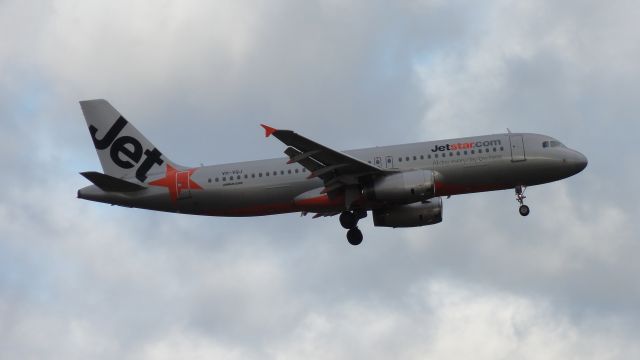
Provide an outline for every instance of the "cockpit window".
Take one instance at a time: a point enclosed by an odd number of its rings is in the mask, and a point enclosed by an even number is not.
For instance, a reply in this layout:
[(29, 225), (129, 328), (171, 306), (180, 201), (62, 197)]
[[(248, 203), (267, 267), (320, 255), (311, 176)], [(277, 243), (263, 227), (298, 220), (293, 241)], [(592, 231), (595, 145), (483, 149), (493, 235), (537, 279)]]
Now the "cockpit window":
[(566, 146), (560, 142), (558, 141), (553, 140), (551, 141), (544, 141), (542, 145), (544, 147), (542, 148), (555, 147), (560, 147), (565, 148)]

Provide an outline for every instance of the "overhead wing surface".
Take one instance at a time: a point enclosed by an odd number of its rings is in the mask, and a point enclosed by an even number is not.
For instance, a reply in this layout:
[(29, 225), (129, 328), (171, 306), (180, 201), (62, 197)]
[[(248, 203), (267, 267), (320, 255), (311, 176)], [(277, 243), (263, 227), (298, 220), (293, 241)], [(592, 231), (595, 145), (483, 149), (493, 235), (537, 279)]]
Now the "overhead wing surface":
[(281, 130), (270, 127), (266, 125), (261, 125), (265, 130), (265, 136), (268, 137), (272, 135), (289, 147), (283, 152), (290, 157), (289, 163), (298, 163), (310, 171), (309, 178), (319, 177), (324, 181), (325, 187), (324, 192), (329, 192), (337, 189), (345, 185), (359, 184), (359, 177), (370, 175), (380, 175), (389, 171), (360, 160), (342, 152), (334, 150), (296, 133), (290, 130)]

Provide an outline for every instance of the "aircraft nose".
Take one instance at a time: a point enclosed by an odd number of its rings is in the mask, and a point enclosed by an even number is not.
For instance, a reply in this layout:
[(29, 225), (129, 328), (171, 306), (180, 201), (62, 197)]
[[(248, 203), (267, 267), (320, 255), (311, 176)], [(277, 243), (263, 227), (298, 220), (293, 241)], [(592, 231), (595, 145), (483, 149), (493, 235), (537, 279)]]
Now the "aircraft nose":
[(586, 156), (580, 153), (579, 153), (581, 160), (580, 158), (581, 171), (586, 168), (588, 164), (588, 160)]
[(567, 158), (567, 161), (572, 168), (572, 170), (576, 173), (578, 173), (585, 169), (588, 163), (588, 160), (585, 155), (577, 151), (573, 151), (573, 154)]

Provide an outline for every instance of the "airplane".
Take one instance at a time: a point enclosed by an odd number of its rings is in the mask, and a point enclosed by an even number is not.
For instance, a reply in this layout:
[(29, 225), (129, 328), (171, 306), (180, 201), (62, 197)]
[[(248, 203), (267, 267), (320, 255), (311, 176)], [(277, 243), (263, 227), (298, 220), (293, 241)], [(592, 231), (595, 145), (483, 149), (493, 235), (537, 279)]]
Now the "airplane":
[(189, 167), (172, 162), (104, 99), (80, 101), (81, 108), (104, 172), (89, 171), (80, 173), (93, 184), (78, 190), (78, 198), (120, 206), (186, 214), (235, 217), (268, 215), (297, 212), (303, 215), (314, 214), (313, 218), (338, 215), (341, 226), (347, 230), (347, 240), (352, 245), (359, 245), (364, 238), (357, 224), (371, 211), (374, 227), (416, 227), (441, 223), (443, 214), (443, 197), (489, 191), (514, 189), (521, 216), (528, 216), (531, 210), (524, 203), (526, 187), (557, 181), (579, 173), (587, 166), (587, 158), (579, 152), (569, 148), (550, 136), (528, 133), (506, 133), (342, 151), (337, 151), (289, 130), (284, 130), (262, 125), (266, 137), (272, 136), (284, 143), (287, 157), (209, 166)]

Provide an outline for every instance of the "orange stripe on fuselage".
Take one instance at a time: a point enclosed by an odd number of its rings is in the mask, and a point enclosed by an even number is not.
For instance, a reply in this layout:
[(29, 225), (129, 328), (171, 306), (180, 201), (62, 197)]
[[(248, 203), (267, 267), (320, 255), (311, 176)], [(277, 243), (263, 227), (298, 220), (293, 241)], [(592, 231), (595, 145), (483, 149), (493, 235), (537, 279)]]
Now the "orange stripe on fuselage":
[(337, 207), (344, 207), (345, 202), (345, 198), (343, 194), (336, 196), (331, 197), (326, 193), (318, 196), (304, 199), (294, 200), (294, 204), (303, 209), (333, 209)]

